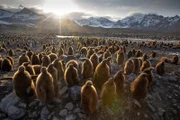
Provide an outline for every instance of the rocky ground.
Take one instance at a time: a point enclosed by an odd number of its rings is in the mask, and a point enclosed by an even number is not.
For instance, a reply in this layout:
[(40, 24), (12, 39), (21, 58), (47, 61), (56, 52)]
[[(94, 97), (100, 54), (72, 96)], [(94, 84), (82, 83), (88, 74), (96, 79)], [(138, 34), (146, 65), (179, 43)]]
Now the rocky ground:
[[(169, 63), (165, 63), (165, 67), (166, 73), (162, 76), (157, 75), (155, 71), (153, 71), (153, 75), (155, 82), (152, 89), (148, 91), (147, 98), (143, 101), (139, 102), (133, 99), (130, 92), (130, 86), (132, 82), (137, 76), (133, 74), (126, 76), (125, 89), (125, 94), (119, 97), (113, 105), (103, 108), (101, 106), (101, 100), (98, 101), (97, 111), (94, 115), (88, 116), (83, 110), (80, 105), (80, 95), (81, 85), (70, 88), (66, 87), (63, 83), (60, 90), (62, 97), (54, 99), (52, 103), (47, 105), (42, 103), (37, 99), (33, 98), (27, 101), (24, 101), (17, 97), (13, 91), (12, 85), (12, 81), (9, 79), (1, 79), (0, 82), (0, 109), (0, 119), (5, 120), (13, 119), (34, 120), (38, 119), (47, 120), (84, 120), (89, 119), (96, 120), (176, 120), (180, 119), (180, 64), (174, 65)], [(176, 50), (169, 48), (150, 48), (142, 47), (141, 50), (149, 54), (152, 49), (157, 52), (157, 58), (150, 58), (151, 63), (153, 67), (154, 67), (161, 57), (165, 56), (169, 58), (174, 54), (180, 54), (180, 50)], [(24, 51), (16, 51), (14, 56), (15, 64), (12, 71), (8, 73), (1, 72), (0, 74), (1, 78), (9, 76), (12, 76), (17, 69), (18, 58)], [(43, 42), (38, 42), (30, 47), (35, 51), (38, 52), (42, 51), (42, 46)], [(115, 57), (114, 57), (111, 64), (112, 70), (113, 70), (112, 75), (118, 71), (119, 69), (114, 61)], [(78, 54), (73, 57), (68, 55), (66, 59), (76, 59), (81, 65), (81, 61)], [(8, 47), (16, 50), (15, 43)], [(126, 51), (131, 50), (133, 46), (128, 46)], [(2, 57), (8, 54), (5, 52), (1, 52)], [(122, 66), (119, 68), (122, 69)]]

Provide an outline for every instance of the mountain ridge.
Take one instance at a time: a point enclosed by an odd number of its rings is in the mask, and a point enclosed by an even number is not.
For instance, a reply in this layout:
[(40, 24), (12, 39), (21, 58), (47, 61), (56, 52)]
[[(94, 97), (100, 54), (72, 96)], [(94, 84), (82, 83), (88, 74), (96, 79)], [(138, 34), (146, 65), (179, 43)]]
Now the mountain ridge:
[[(76, 26), (75, 28), (78, 28), (86, 26), (92, 27), (109, 28), (119, 28), (144, 30), (157, 31), (165, 31), (165, 30), (174, 32), (179, 31), (180, 31), (180, 16), (177, 15), (172, 17), (164, 17), (164, 16), (151, 13), (147, 14), (135, 13), (137, 14), (133, 14), (115, 22), (105, 17), (93, 17), (78, 19), (69, 19), (73, 25), (71, 26)], [(48, 16), (48, 14), (40, 14), (35, 12), (28, 8), (24, 8), (18, 12), (16, 12), (14, 13), (6, 10), (0, 9), (0, 24), (6, 24), (6, 25), (10, 24), (23, 25), (33, 27), (38, 26), (39, 23), (45, 20), (46, 24), (48, 21), (50, 25), (51, 23), (49, 22), (57, 22), (53, 24), (58, 24), (59, 22), (57, 21), (59, 20), (52, 17)], [(78, 26), (79, 24), (79, 27), (76, 27)]]

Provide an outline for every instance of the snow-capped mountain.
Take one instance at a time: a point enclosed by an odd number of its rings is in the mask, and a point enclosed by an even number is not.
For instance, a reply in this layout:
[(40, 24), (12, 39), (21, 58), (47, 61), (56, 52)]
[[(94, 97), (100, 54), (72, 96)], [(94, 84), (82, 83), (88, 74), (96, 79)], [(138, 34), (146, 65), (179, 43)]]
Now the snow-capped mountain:
[(3, 18), (10, 17), (14, 14), (12, 12), (1, 9), (0, 10), (0, 18)]
[(113, 26), (113, 28), (126, 28), (143, 29), (148, 29), (153, 30), (168, 29), (173, 27), (171, 26), (177, 23), (180, 22), (180, 16), (168, 17), (163, 17), (162, 15), (150, 14), (134, 14), (136, 15), (129, 16), (123, 19), (116, 22)]
[(24, 8), (18, 12), (15, 12), (15, 13), (4, 10), (0, 10), (0, 24), (3, 25), (15, 25), (22, 26), (31, 27), (35, 27), (37, 23), (43, 19), (44, 17), (45, 19), (45, 15), (42, 15), (35, 12), (30, 9), (26, 8)]
[(43, 16), (38, 14), (27, 8), (23, 8), (21, 11), (14, 14), (13, 14), (12, 18), (16, 19), (27, 20), (37, 20), (42, 18)]
[(180, 16), (169, 17), (165, 17), (161, 15), (153, 14), (145, 14), (137, 13), (130, 16), (126, 17), (123, 19), (119, 20), (116, 22), (110, 21), (109, 19), (101, 17), (92, 17), (85, 19), (74, 20), (75, 22), (81, 26), (99, 27), (108, 28), (127, 28), (138, 29), (155, 30), (171, 29), (175, 29), (177, 24), (179, 27), (180, 21)]
[[(70, 23), (72, 23), (72, 26), (76, 26), (76, 28), (80, 29), (80, 27), (88, 26), (91, 27), (113, 28), (125, 28), (136, 29), (145, 30), (158, 31), (156, 30), (163, 31), (171, 31), (175, 32), (180, 31), (180, 16), (169, 17), (165, 17), (161, 15), (153, 14), (146, 14), (136, 13), (125, 18), (117, 21), (117, 22), (112, 21), (104, 17), (92, 17), (81, 19), (69, 19)], [(55, 27), (57, 27), (59, 23), (59, 17), (55, 17), (55, 15), (53, 14), (46, 14), (42, 12), (41, 14), (37, 13), (36, 10), (31, 10), (31, 8), (26, 8), (26, 7), (17, 12), (10, 12), (6, 10), (0, 9), (0, 25), (16, 25), (32, 27), (37, 27), (39, 23), (40, 24), (45, 21), (46, 24), (42, 25), (46, 28), (50, 28), (45, 26), (50, 25), (55, 25)]]
[(111, 28), (114, 24), (114, 22), (109, 20), (109, 19), (102, 17), (89, 17), (91, 18), (83, 19), (75, 20), (75, 22), (81, 26), (85, 26), (98, 27)]
[(113, 26), (113, 28), (129, 28), (130, 26), (134, 26), (138, 24), (143, 20), (144, 16), (144, 14), (138, 13), (136, 14), (135, 14), (131, 16), (129, 16), (121, 20), (118, 20)]

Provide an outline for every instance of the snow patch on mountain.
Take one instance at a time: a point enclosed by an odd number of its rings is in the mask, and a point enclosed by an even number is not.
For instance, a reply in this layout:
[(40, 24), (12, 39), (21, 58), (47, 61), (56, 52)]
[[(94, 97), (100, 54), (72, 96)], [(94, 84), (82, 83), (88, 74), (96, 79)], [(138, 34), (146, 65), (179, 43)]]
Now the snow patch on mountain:
[(87, 26), (96, 27), (111, 28), (114, 24), (115, 23), (106, 18), (102, 17), (91, 17), (86, 19), (82, 19), (74, 20), (74, 21), (81, 26)]
[(13, 18), (24, 20), (37, 20), (41, 18), (40, 16), (36, 15), (22, 14), (16, 14), (18, 15), (14, 15)]
[(9, 25), (13, 24), (8, 22), (3, 21), (0, 21), (0, 24)]
[(1, 9), (0, 10), (0, 18), (3, 18), (10, 17), (14, 14), (12, 12)]
[(40, 15), (30, 10), (30, 9), (25, 8), (23, 9), (19, 12), (15, 13), (12, 17), (12, 18), (19, 19), (24, 20), (22, 21), (29, 20), (37, 20), (42, 18), (42, 15)]
[(123, 19), (116, 22), (113, 26), (113, 28), (127, 28), (144, 29), (152, 29), (156, 30), (161, 29), (166, 29), (171, 27), (171, 25), (176, 24), (179, 20), (180, 22), (180, 18), (179, 16), (171, 17), (164, 17), (160, 15), (152, 14), (135, 14), (131, 16), (129, 16)]

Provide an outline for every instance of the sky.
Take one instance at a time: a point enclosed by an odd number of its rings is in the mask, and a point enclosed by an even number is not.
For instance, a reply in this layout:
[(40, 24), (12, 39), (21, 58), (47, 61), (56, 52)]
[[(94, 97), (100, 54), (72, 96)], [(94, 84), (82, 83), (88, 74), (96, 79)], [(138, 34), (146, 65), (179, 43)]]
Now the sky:
[(154, 13), (165, 16), (171, 16), (180, 15), (180, 0), (0, 0), (0, 8), (15, 10), (20, 4), (26, 7), (35, 7), (41, 9), (46, 12), (52, 12), (61, 16), (62, 15), (69, 13), (68, 15), (72, 17), (76, 17), (78, 18), (92, 16), (103, 16), (108, 17), (114, 19), (120, 19), (125, 17), (133, 13)]

